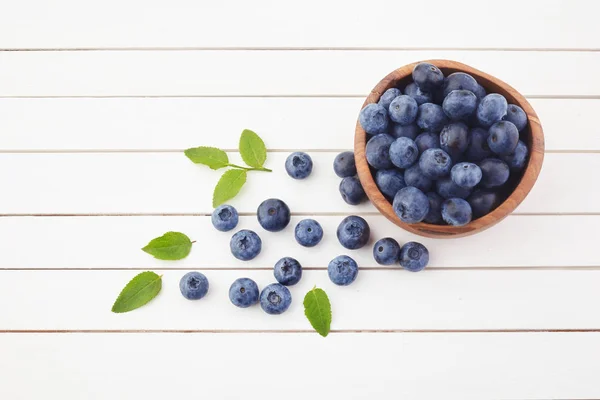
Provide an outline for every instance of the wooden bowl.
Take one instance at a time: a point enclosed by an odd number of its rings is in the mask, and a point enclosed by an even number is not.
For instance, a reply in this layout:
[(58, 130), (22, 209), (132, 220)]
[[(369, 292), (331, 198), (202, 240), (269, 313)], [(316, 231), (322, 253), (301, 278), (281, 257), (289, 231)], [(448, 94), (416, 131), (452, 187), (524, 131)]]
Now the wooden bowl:
[[(366, 193), (371, 201), (382, 214), (397, 225), (408, 231), (422, 236), (434, 238), (454, 238), (471, 235), (484, 230), (498, 223), (513, 211), (527, 196), (537, 179), (542, 166), (544, 155), (544, 140), (543, 131), (537, 115), (529, 103), (519, 92), (499, 79), (464, 64), (448, 60), (427, 60), (427, 62), (437, 66), (446, 76), (455, 72), (464, 72), (471, 75), (485, 88), (488, 93), (498, 93), (503, 95), (509, 103), (518, 105), (524, 110), (528, 117), (528, 125), (521, 133), (521, 139), (527, 144), (529, 152), (528, 164), (520, 177), (512, 182), (514, 188), (508, 197), (492, 212), (463, 226), (458, 227), (446, 225), (437, 225), (425, 223), (409, 224), (402, 222), (396, 215), (391, 204), (378, 189), (367, 161), (365, 151), (367, 137), (366, 133), (357, 120), (356, 126), (354, 152), (359, 179)], [(400, 68), (392, 72), (378, 83), (365, 100), (363, 107), (371, 103), (376, 103), (386, 90), (393, 87), (402, 87), (412, 81), (412, 71), (417, 62)]]

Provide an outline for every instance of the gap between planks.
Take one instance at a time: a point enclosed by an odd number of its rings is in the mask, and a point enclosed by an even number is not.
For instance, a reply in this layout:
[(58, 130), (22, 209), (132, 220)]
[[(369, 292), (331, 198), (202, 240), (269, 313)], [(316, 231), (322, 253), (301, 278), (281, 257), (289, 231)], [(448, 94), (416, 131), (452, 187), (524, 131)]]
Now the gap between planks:
[[(149, 330), (139, 329), (127, 329), (125, 330), (0, 330), (0, 334), (112, 334), (154, 334), (171, 333), (194, 334), (315, 334), (317, 333), (313, 330), (306, 329), (298, 330), (212, 330), (208, 329), (204, 330), (185, 330), (153, 329)], [(345, 330), (331, 330), (330, 334), (354, 334), (358, 333), (367, 334), (479, 334), (532, 333), (600, 333), (600, 329), (481, 329), (483, 330), (471, 329), (464, 330), (456, 329), (452, 330), (410, 329), (347, 329)]]
[[(183, 153), (185, 149), (47, 149), (49, 150), (41, 149), (34, 150), (24, 149), (12, 149), (10, 150), (0, 149), (0, 154), (71, 154), (86, 153), (99, 154), (106, 153), (111, 154), (115, 153), (120, 154), (126, 154), (131, 153), (135, 154), (144, 153)], [(288, 153), (300, 151), (300, 152), (321, 153), (337, 153), (354, 150), (346, 148), (330, 149), (312, 149), (308, 148), (298, 149), (294, 148), (284, 149), (268, 149), (267, 153)], [(600, 150), (575, 149), (569, 150), (546, 150), (544, 154), (600, 154)], [(228, 152), (238, 152), (238, 149), (230, 148), (224, 148), (223, 151)]]
[(229, 46), (213, 47), (201, 46), (197, 47), (193, 46), (167, 47), (137, 46), (125, 47), (75, 47), (53, 48), (0, 48), (0, 52), (88, 52), (119, 51), (127, 52), (132, 51), (137, 51), (141, 52), (148, 51), (301, 51), (322, 52), (345, 51), (453, 51), (480, 52), (567, 52), (599, 52), (600, 48), (551, 48), (535, 47), (525, 48), (503, 47), (428, 47), (402, 47), (386, 46), (382, 47), (372, 46), (367, 47), (355, 46), (345, 46), (323, 47), (311, 46), (285, 47), (271, 46), (267, 47), (253, 46)]
[[(30, 214), (26, 213), (0, 214), (0, 218), (23, 217), (120, 217), (210, 217), (212, 213), (36, 213)], [(575, 212), (571, 213), (567, 212), (551, 213), (525, 213), (516, 211), (507, 217), (528, 217), (532, 216), (536, 217), (545, 216), (560, 217), (583, 216), (600, 216), (600, 212)], [(294, 212), (290, 215), (300, 217), (345, 217), (353, 213), (347, 212)], [(356, 213), (362, 216), (380, 216), (381, 214), (376, 211), (365, 211)], [(249, 212), (240, 212), (239, 216), (250, 217), (255, 216), (257, 213)]]
[[(57, 267), (45, 268), (1, 267), (0, 271), (106, 271), (144, 271), (148, 270), (159, 271), (188, 271), (192, 269), (200, 271), (272, 271), (274, 267), (222, 267), (218, 268), (204, 267), (98, 267)], [(442, 267), (428, 266), (427, 271), (589, 271), (600, 270), (600, 265), (594, 266), (585, 265), (577, 266), (532, 266), (482, 266), (460, 267)], [(365, 271), (391, 271), (395, 269), (400, 270), (400, 267), (380, 266), (374, 267), (365, 267), (360, 270)], [(328, 267), (303, 267), (303, 270), (325, 271)]]
[[(214, 94), (206, 95), (118, 95), (42, 95), (36, 96), (32, 95), (22, 96), (21, 95), (11, 96), (1, 95), (0, 99), (57, 99), (98, 98), (102, 99), (121, 98), (359, 98), (364, 99), (367, 94), (362, 93), (360, 94), (345, 94), (341, 95), (331, 94), (300, 94), (296, 95), (284, 94), (266, 94), (254, 95), (234, 94), (218, 95)], [(524, 96), (528, 99), (576, 99), (580, 100), (595, 99), (600, 99), (600, 95), (537, 95), (525, 94)]]

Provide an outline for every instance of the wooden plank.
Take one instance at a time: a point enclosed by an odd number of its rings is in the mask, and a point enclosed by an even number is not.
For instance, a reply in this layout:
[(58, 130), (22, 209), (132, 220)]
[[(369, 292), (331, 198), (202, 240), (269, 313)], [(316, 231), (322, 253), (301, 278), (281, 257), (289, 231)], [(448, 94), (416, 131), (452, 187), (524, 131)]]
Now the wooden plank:
[[(568, 267), (600, 267), (596, 246), (595, 232), (600, 222), (600, 216), (511, 216), (492, 229), (464, 239), (436, 240), (418, 237), (402, 230), (381, 216), (364, 215), (371, 228), (371, 242), (361, 250), (347, 251), (338, 242), (335, 233), (342, 216), (316, 216), (325, 232), (322, 242), (316, 248), (303, 248), (295, 242), (293, 231), (295, 224), (304, 217), (294, 216), (288, 228), (280, 233), (269, 233), (260, 228), (254, 216), (242, 216), (237, 229), (253, 229), (263, 238), (263, 249), (260, 255), (252, 261), (242, 262), (230, 255), (228, 244), (233, 232), (223, 233), (214, 230), (208, 216), (186, 217), (19, 217), (2, 218), (0, 225), (0, 243), (4, 244), (0, 261), (0, 269), (82, 269), (107, 268), (214, 269), (225, 268), (270, 269), (279, 258), (286, 256), (296, 257), (305, 268), (325, 268), (330, 260), (339, 254), (346, 253), (353, 257), (362, 268), (380, 267), (372, 258), (372, 244), (381, 237), (394, 237), (402, 244), (411, 240), (422, 242), (430, 249), (430, 267), (439, 268)], [(196, 241), (189, 257), (176, 263), (157, 260), (140, 250), (150, 239), (171, 230), (184, 232)]]
[[(360, 98), (0, 98), (0, 147), (1, 151), (50, 150), (149, 150), (182, 149), (207, 144), (227, 149), (237, 149), (239, 132), (248, 127), (259, 133), (270, 149), (312, 149), (325, 150), (351, 148), (357, 115), (364, 99)], [(547, 150), (600, 150), (600, 135), (595, 129), (595, 112), (600, 106), (600, 99), (537, 99), (530, 100), (541, 120), (544, 128)], [(230, 118), (231, 110), (235, 110), (236, 118)], [(307, 118), (296, 118), (302, 114)]]
[[(505, 0), (502, 7), (494, 7), (492, 19), (487, 5), (475, 0), (456, 0), (450, 8), (433, 2), (425, 11), (418, 3), (371, 1), (368, 6), (357, 0), (345, 1), (342, 7), (336, 2), (305, 1), (302, 6), (292, 6), (271, 0), (220, 2), (201, 2), (189, 0), (163, 1), (129, 1), (125, 3), (112, 0), (103, 1), (101, 5), (84, 5), (74, 0), (53, 1), (51, 5), (44, 2), (24, 0), (6, 10), (0, 21), (0, 47), (5, 48), (51, 48), (212, 47), (393, 47), (534, 48), (599, 48), (594, 16), (596, 11), (592, 3), (582, 0), (565, 2), (554, 0), (545, 2), (542, 8), (537, 3), (514, 0)], [(469, 20), (468, 24), (452, 23), (452, 29), (438, 30), (433, 27), (447, 27), (450, 22)], [(426, 17), (428, 29), (423, 29), (423, 21)], [(507, 22), (512, 29), (506, 29)]]
[(600, 52), (483, 51), (429, 50), (407, 51), (184, 51), (64, 51), (0, 52), (0, 97), (25, 96), (275, 96), (321, 95), (330, 96), (367, 95), (376, 83), (394, 69), (417, 60), (436, 58), (453, 59), (490, 73), (510, 84), (526, 96), (600, 96), (600, 80), (589, 80), (586, 74), (568, 73), (574, 65), (585, 65), (588, 70), (600, 70)]
[[(182, 153), (74, 153), (70, 154), (0, 154), (0, 186), (3, 192), (0, 214), (32, 214), (145, 213), (212, 213), (212, 191), (222, 172), (191, 163)], [(311, 153), (315, 166), (310, 178), (303, 181), (293, 180), (287, 175), (283, 166), (288, 153), (270, 153), (266, 166), (274, 169), (274, 173), (252, 172), (240, 194), (232, 203), (242, 212), (253, 212), (264, 199), (274, 197), (284, 199), (294, 213), (356, 213), (375, 210), (369, 203), (356, 207), (345, 204), (338, 193), (339, 179), (333, 172), (331, 166), (336, 153)], [(600, 213), (600, 205), (591, 194), (588, 175), (581, 171), (600, 171), (600, 154), (547, 154), (540, 178), (530, 195), (517, 210), (518, 213)], [(231, 160), (238, 161), (236, 153)]]

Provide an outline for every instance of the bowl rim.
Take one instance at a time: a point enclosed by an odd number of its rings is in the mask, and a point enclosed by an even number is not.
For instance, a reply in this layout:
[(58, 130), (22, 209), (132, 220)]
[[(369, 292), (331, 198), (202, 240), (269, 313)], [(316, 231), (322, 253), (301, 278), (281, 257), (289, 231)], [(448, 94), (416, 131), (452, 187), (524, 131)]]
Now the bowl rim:
[(433, 59), (410, 63), (391, 72), (379, 82), (366, 98), (360, 110), (368, 104), (377, 102), (382, 94), (388, 89), (395, 86), (396, 82), (411, 75), (415, 65), (424, 62), (432, 64), (451, 73), (456, 72), (465, 72), (475, 77), (482, 86), (496, 86), (509, 95), (509, 102), (519, 105), (526, 113), (530, 127), (529, 154), (528, 162), (520, 181), (511, 194), (495, 209), (490, 213), (463, 226), (438, 225), (425, 223), (409, 224), (402, 222), (396, 215), (391, 204), (380, 191), (375, 182), (366, 159), (365, 149), (367, 135), (357, 119), (354, 143), (355, 160), (359, 179), (369, 199), (382, 214), (394, 223), (407, 231), (421, 236), (433, 238), (454, 238), (468, 236), (482, 231), (498, 223), (515, 210), (518, 205), (524, 200), (533, 187), (539, 175), (543, 163), (544, 153), (544, 135), (538, 116), (528, 101), (515, 89), (506, 83), (495, 77), (465, 64), (456, 61), (441, 59)]

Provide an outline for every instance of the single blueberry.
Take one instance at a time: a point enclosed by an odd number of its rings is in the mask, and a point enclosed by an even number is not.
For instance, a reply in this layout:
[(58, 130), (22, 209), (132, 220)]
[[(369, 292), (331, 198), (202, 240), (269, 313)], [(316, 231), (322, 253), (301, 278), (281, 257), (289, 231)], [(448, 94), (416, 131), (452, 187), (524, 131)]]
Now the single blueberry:
[(421, 222), (425, 218), (429, 211), (429, 200), (425, 194), (420, 190), (414, 187), (409, 186), (398, 191), (393, 201), (393, 208), (396, 214), (400, 219), (402, 221), (409, 224)]
[(451, 171), (451, 177), (454, 183), (462, 187), (469, 189), (474, 187), (480, 182), (482, 177), (482, 173), (480, 167), (475, 164), (468, 162), (462, 162), (454, 166)]
[(417, 163), (411, 167), (405, 170), (404, 175), (404, 181), (406, 186), (410, 186), (415, 187), (423, 192), (427, 192), (431, 189), (433, 182), (432, 180), (423, 174), (419, 165)]
[(431, 179), (438, 179), (449, 174), (452, 166), (452, 159), (443, 149), (432, 149), (425, 150), (421, 156), (419, 162), (420, 168), (424, 175)]
[(203, 298), (207, 293), (209, 288), (209, 284), (208, 280), (205, 275), (201, 273), (196, 271), (192, 271), (185, 274), (181, 279), (179, 283), (179, 286), (182, 296), (189, 300), (197, 300)]
[(445, 199), (452, 198), (461, 198), (466, 199), (470, 195), (471, 191), (470, 189), (464, 188), (456, 184), (450, 177), (446, 177), (436, 181), (436, 190), (439, 195)]
[(342, 220), (337, 229), (337, 237), (341, 245), (346, 248), (352, 250), (361, 248), (366, 245), (370, 237), (370, 228), (366, 220), (358, 216), (348, 216)]
[(527, 126), (528, 120), (527, 116), (523, 109), (518, 106), (513, 104), (509, 104), (507, 108), (507, 113), (504, 118), (504, 120), (512, 122), (520, 132)]
[(346, 286), (351, 284), (356, 279), (358, 272), (358, 266), (355, 260), (350, 257), (345, 255), (341, 255), (333, 259), (328, 265), (328, 274), (330, 279), (334, 284), (342, 286)]
[(500, 186), (504, 184), (508, 180), (510, 173), (508, 165), (504, 161), (497, 159), (493, 158), (489, 158), (481, 161), (479, 165), (482, 171), (482, 175), (481, 186), (488, 188), (492, 188)]
[(400, 137), (393, 142), (390, 147), (389, 153), (390, 155), (390, 159), (395, 166), (402, 169), (407, 168), (414, 164), (417, 161), (419, 154), (418, 148), (413, 140), (406, 137)]
[(240, 230), (233, 235), (230, 241), (230, 249), (235, 258), (243, 261), (247, 261), (253, 259), (261, 252), (262, 242), (259, 236), (254, 231), (248, 230)]
[(477, 97), (473, 92), (466, 90), (454, 90), (447, 95), (443, 102), (442, 107), (447, 116), (452, 120), (466, 120), (473, 115), (477, 106)]
[(497, 122), (502, 120), (506, 114), (508, 105), (506, 99), (501, 94), (493, 93), (485, 96), (480, 102), (477, 108), (476, 114), (478, 123), (484, 128), (488, 128)]
[(392, 238), (387, 238), (379, 239), (375, 244), (373, 248), (373, 256), (375, 260), (378, 264), (385, 265), (390, 265), (394, 264), (398, 262), (400, 251), (400, 246), (397, 241)]
[(442, 86), (444, 82), (444, 76), (439, 68), (429, 63), (422, 62), (416, 65), (413, 70), (412, 75), (414, 81), (417, 86), (422, 90), (428, 92), (436, 89)]
[(266, 230), (272, 232), (277, 232), (282, 230), (290, 223), (290, 210), (286, 203), (278, 199), (267, 199), (260, 204), (257, 210), (257, 216), (259, 224)]
[(373, 137), (367, 142), (365, 154), (368, 162), (374, 169), (387, 169), (392, 167), (393, 165), (390, 159), (389, 148), (395, 139), (391, 136), (387, 134), (379, 134)]
[(476, 219), (486, 215), (496, 208), (499, 203), (499, 198), (497, 193), (488, 191), (478, 190), (471, 194), (467, 199), (472, 209), (473, 218)]
[(410, 82), (406, 87), (404, 91), (406, 95), (412, 97), (417, 103), (419, 105), (426, 103), (430, 103), (433, 102), (433, 97), (431, 93), (422, 91), (414, 82)]
[(416, 145), (421, 155), (425, 150), (432, 148), (440, 148), (440, 139), (438, 134), (430, 132), (425, 132), (418, 135), (414, 140)]
[(386, 110), (388, 109), (390, 104), (394, 99), (402, 94), (399, 88), (390, 88), (385, 91), (380, 98), (378, 102), (378, 104), (385, 108)]
[(465, 154), (467, 160), (475, 162), (480, 161), (493, 155), (488, 145), (487, 140), (489, 136), (488, 130), (481, 128), (477, 127), (472, 129), (469, 134), (469, 145)]
[(414, 139), (418, 136), (421, 131), (417, 124), (415, 123), (407, 125), (393, 124), (391, 130), (391, 135), (396, 138), (405, 137), (415, 140)]
[(302, 276), (302, 267), (300, 263), (295, 259), (290, 257), (285, 257), (276, 262), (274, 269), (274, 275), (276, 280), (281, 284), (287, 286), (291, 286), (297, 284), (300, 280)]
[(279, 283), (274, 283), (265, 287), (260, 294), (260, 304), (262, 309), (267, 313), (273, 315), (281, 314), (287, 310), (291, 304), (292, 300), (291, 293), (287, 287)]
[(441, 213), (441, 206), (444, 200), (440, 195), (434, 192), (429, 192), (425, 194), (429, 200), (429, 205), (430, 205), (428, 213), (423, 221), (432, 224), (441, 224), (443, 221)]
[(442, 205), (442, 217), (447, 224), (454, 226), (462, 226), (467, 224), (471, 221), (472, 215), (472, 210), (470, 204), (466, 200), (459, 198), (450, 198), (445, 201)]
[(466, 90), (470, 91), (474, 93), (479, 90), (478, 87), (479, 86), (475, 79), (472, 76), (462, 72), (457, 72), (448, 76), (445, 81), (444, 84), (443, 94), (444, 98), (449, 95), (449, 93), (455, 90)]
[(476, 90), (473, 93), (476, 95), (478, 102), (482, 99), (487, 95), (485, 88), (479, 84)]
[(376, 172), (375, 179), (377, 185), (380, 191), (385, 195), (391, 198), (393, 198), (398, 191), (406, 186), (404, 175), (402, 172), (397, 169), (390, 169), (386, 170), (379, 170)]
[(259, 289), (257, 283), (251, 279), (247, 278), (239, 278), (232, 283), (229, 290), (229, 297), (231, 302), (236, 306), (242, 308), (246, 308), (259, 302)]
[(378, 104), (373, 103), (368, 105), (362, 109), (359, 115), (359, 121), (362, 127), (366, 133), (373, 135), (383, 133), (387, 130), (388, 124), (389, 122), (387, 113), (387, 109), (382, 106)]
[(322, 239), (323, 235), (323, 230), (320, 224), (316, 220), (312, 219), (303, 219), (296, 225), (295, 230), (295, 238), (297, 242), (301, 245), (305, 247), (313, 247), (317, 245)]
[(401, 125), (407, 125), (411, 124), (415, 121), (419, 107), (416, 101), (412, 97), (405, 95), (400, 95), (393, 100), (390, 105), (388, 110), (389, 118), (393, 121)]
[(417, 118), (417, 125), (423, 130), (431, 132), (438, 133), (448, 121), (446, 116), (441, 106), (436, 104), (430, 103), (425, 103), (419, 106)]
[(339, 154), (335, 157), (333, 165), (334, 171), (338, 177), (343, 178), (351, 176), (355, 176), (357, 173), (357, 169), (356, 169), (354, 153), (350, 151), (346, 151)]
[(429, 253), (426, 247), (420, 243), (416, 242), (407, 242), (401, 249), (399, 261), (401, 266), (405, 269), (412, 272), (417, 272), (423, 270), (427, 265), (429, 261)]
[(488, 145), (491, 151), (499, 155), (507, 155), (511, 154), (515, 151), (519, 138), (519, 133), (516, 127), (512, 122), (506, 121), (499, 121), (491, 126), (489, 130)]
[(294, 152), (287, 157), (285, 164), (285, 168), (289, 176), (295, 179), (304, 179), (308, 177), (311, 173), (313, 168), (313, 162), (311, 157), (307, 153), (301, 152)]
[(221, 205), (214, 210), (211, 217), (211, 221), (213, 225), (217, 230), (225, 232), (233, 229), (237, 226), (239, 219), (238, 213), (236, 209), (232, 206), (228, 205)]
[(447, 124), (440, 133), (440, 145), (441, 149), (451, 156), (454, 161), (458, 160), (467, 149), (469, 144), (469, 130), (466, 124), (458, 122)]
[(513, 153), (505, 156), (501, 156), (500, 158), (507, 163), (511, 171), (519, 171), (525, 167), (528, 155), (528, 149), (524, 142), (519, 141)]
[(366, 200), (366, 194), (359, 180), (355, 175), (351, 177), (347, 177), (342, 179), (339, 186), (339, 191), (344, 201), (348, 204), (353, 205), (357, 205)]

